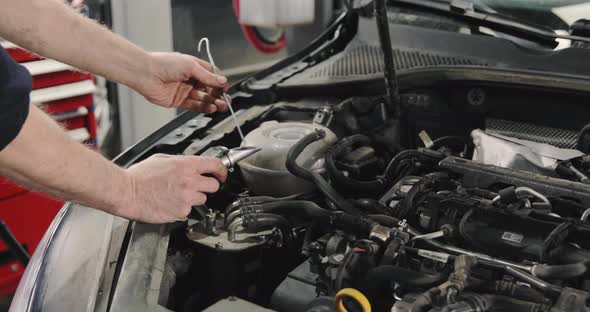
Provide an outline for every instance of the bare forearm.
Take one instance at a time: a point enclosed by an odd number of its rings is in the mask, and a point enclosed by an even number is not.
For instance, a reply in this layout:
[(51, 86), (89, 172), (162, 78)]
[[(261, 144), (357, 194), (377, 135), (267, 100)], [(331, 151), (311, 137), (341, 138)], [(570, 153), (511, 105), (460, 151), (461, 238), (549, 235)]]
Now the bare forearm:
[(105, 77), (111, 80), (132, 86), (139, 83), (138, 78), (147, 76), (151, 68), (149, 55), (142, 49), (110, 31), (101, 25), (79, 14), (65, 5), (60, 0), (0, 0), (0, 36), (46, 57), (58, 60), (76, 67)]
[(74, 141), (50, 118), (32, 104), (29, 116), (17, 138), (0, 152), (0, 173), (30, 188), (56, 196), (65, 200), (73, 200), (111, 213), (120, 214), (115, 208), (121, 206), (131, 187), (125, 171), (109, 162), (97, 153)]

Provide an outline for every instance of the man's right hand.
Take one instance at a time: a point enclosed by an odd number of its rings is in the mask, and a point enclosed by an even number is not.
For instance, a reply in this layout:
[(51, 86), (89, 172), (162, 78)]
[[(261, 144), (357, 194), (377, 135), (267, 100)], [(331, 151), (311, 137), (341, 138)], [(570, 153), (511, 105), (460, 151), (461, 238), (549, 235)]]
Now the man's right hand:
[[(130, 191), (128, 195), (115, 209), (115, 214), (134, 220), (150, 223), (164, 223), (185, 220), (194, 205), (203, 205), (207, 198), (205, 193), (214, 193), (219, 189), (220, 185), (219, 181), (225, 181), (227, 174), (226, 168), (219, 159), (206, 157), (192, 156), (177, 156), (161, 154), (157, 154), (127, 169)], [(205, 174), (212, 174), (215, 178), (203, 176)]]

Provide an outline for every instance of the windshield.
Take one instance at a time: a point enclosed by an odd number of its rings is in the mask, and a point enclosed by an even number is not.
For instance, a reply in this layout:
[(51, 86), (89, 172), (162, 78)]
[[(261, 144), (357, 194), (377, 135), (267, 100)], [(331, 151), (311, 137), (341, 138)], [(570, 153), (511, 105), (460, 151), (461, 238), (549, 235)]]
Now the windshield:
[(532, 23), (549, 27), (555, 30), (567, 30), (576, 21), (580, 19), (590, 19), (590, 1), (570, 0), (473, 0), (477, 4), (494, 10), (503, 15), (509, 16)]

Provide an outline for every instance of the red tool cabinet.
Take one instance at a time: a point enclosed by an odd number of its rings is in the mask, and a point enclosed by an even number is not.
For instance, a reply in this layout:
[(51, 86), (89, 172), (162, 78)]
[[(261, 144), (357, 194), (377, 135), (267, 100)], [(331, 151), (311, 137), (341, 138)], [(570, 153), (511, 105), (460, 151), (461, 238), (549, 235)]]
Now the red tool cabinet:
[[(37, 105), (49, 113), (66, 128), (71, 137), (80, 142), (91, 145), (96, 146), (96, 122), (94, 114), (94, 100), (93, 95), (95, 88), (93, 77), (89, 74), (77, 71), (71, 67), (53, 60), (46, 59), (18, 47), (8, 42), (0, 40), (2, 46), (12, 58), (27, 68), (33, 77), (33, 90), (31, 94), (31, 102)], [(20, 243), (24, 245), (29, 254), (33, 253), (43, 235), (55, 216), (62, 206), (64, 202), (21, 188), (0, 176), (0, 220), (4, 221)], [(0, 240), (0, 296), (8, 295), (14, 292), (24, 271), (23, 267), (19, 262), (13, 261), (4, 244)]]

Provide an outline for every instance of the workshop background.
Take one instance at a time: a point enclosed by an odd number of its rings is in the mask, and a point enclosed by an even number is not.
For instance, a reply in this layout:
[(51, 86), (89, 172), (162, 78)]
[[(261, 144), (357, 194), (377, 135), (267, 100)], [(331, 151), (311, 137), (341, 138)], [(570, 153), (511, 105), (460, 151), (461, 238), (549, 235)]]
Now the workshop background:
[[(239, 1), (223, 0), (69, 0), (69, 4), (76, 10), (96, 20), (146, 49), (154, 51), (176, 51), (202, 57), (197, 52), (197, 43), (201, 37), (209, 37), (216, 64), (232, 83), (271, 65), (302, 47), (311, 40), (330, 22), (335, 3), (331, 0), (316, 0), (316, 10), (314, 23), (293, 29), (253, 29), (239, 25), (235, 7)], [(0, 43), (15, 60), (27, 68), (33, 77), (33, 90), (30, 100), (41, 107), (65, 127), (71, 137), (111, 159), (176, 116), (180, 112), (149, 105), (145, 99), (128, 88), (111, 83), (100, 77), (79, 71), (65, 64), (34, 54), (7, 41), (0, 39)], [(27, 260), (14, 256), (2, 241), (13, 237), (20, 243), (28, 256), (33, 253), (47, 228), (63, 205), (61, 201), (24, 189), (0, 177), (0, 289), (0, 311), (7, 311), (13, 294), (24, 271)]]

